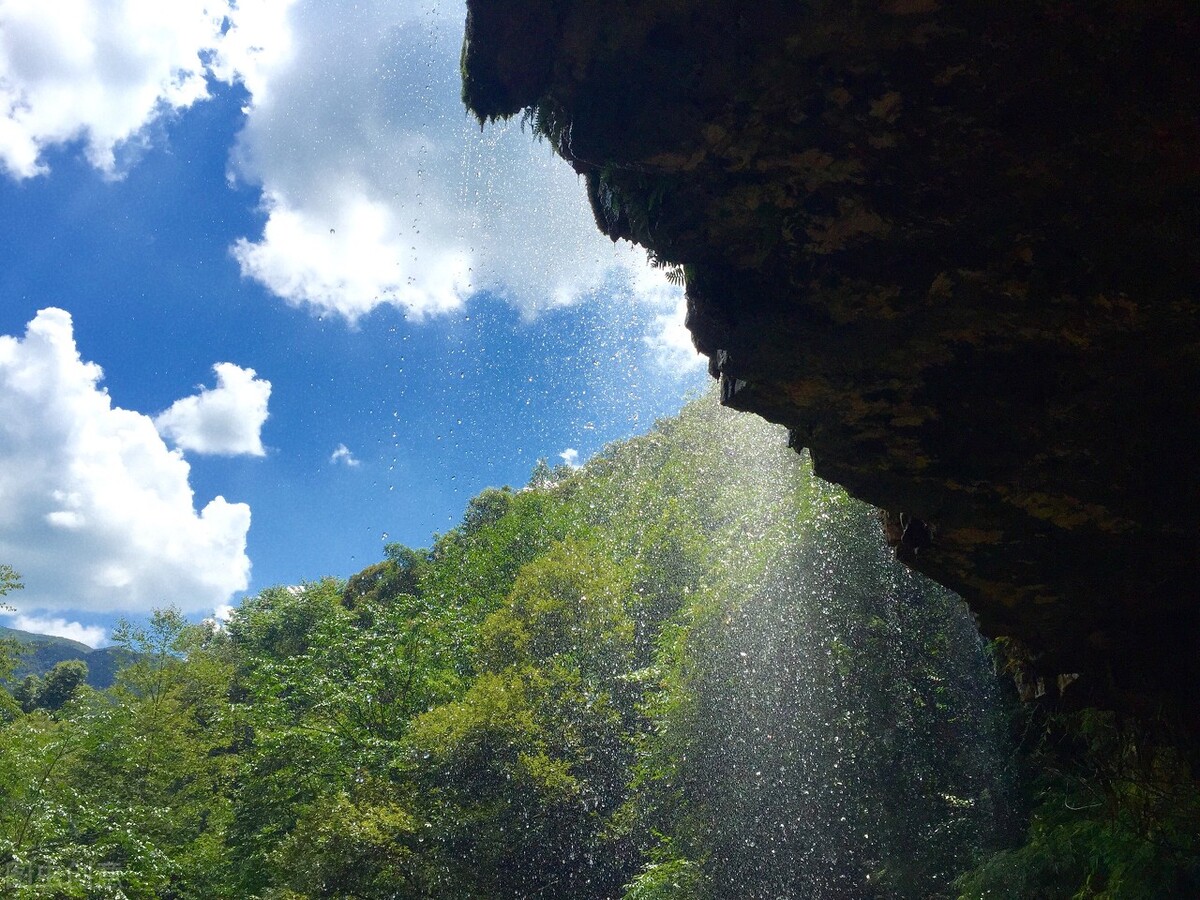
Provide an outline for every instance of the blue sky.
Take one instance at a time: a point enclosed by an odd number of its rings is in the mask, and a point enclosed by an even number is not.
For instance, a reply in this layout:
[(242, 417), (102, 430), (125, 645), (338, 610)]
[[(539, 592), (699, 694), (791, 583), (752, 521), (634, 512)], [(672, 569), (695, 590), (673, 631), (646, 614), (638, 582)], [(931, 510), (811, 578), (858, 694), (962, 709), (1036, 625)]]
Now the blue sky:
[(7, 598), (18, 611), (6, 624), (98, 640), (115, 619), (170, 602), (202, 616), (264, 586), (352, 572), (378, 559), (387, 540), (422, 546), (457, 522), (466, 500), (487, 485), (523, 484), (536, 460), (574, 450), (582, 461), (608, 441), (643, 430), (705, 384), (705, 377), (681, 327), (682, 298), (634, 247), (614, 246), (596, 232), (575, 175), (514, 124), (480, 132), (458, 105), (457, 53), (463, 11), (455, 4), (268, 2), (163, 4), (148, 22), (145, 4), (75, 0), (74, 17), (49, 16), (47, 4), (0, 4), (0, 216), (0, 558), (23, 573), (27, 588)]

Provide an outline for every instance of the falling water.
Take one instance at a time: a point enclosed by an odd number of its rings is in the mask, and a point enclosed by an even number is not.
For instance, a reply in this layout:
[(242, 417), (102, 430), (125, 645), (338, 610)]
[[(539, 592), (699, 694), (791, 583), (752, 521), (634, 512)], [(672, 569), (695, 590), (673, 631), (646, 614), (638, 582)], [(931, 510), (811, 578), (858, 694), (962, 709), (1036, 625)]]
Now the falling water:
[[(1007, 805), (1006, 743), (996, 682), (986, 649), (961, 598), (898, 565), (884, 545), (875, 511), (812, 476), (809, 460), (784, 449), (779, 429), (722, 411), (715, 414), (721, 446), (709, 464), (722, 486), (712, 503), (715, 516), (725, 520), (717, 580), (686, 634), (688, 664), (673, 672), (677, 698), (660, 724), (659, 753), (677, 758), (679, 787), (689, 812), (675, 820), (670, 852), (704, 874), (692, 890), (705, 896), (750, 898), (953, 897), (952, 881), (991, 842)], [(646, 897), (677, 895), (649, 891), (652, 871), (645, 876)]]

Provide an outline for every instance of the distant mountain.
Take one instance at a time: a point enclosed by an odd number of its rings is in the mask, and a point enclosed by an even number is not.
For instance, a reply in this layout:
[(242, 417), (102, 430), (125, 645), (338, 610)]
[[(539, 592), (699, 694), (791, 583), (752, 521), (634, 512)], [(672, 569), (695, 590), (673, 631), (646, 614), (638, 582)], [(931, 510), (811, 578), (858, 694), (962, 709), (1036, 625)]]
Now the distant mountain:
[(34, 644), (38, 645), (45, 644), (67, 647), (76, 652), (90, 653), (94, 649), (81, 642), (58, 636), (34, 633), (2, 626), (0, 626), (0, 639), (13, 639), (24, 645)]
[(0, 639), (12, 639), (21, 645), (23, 651), (18, 658), (14, 676), (17, 681), (30, 674), (43, 676), (57, 663), (69, 660), (83, 660), (88, 666), (88, 683), (98, 689), (108, 688), (112, 684), (127, 655), (126, 651), (118, 647), (107, 647), (94, 649), (80, 642), (57, 636), (33, 633), (0, 626)]

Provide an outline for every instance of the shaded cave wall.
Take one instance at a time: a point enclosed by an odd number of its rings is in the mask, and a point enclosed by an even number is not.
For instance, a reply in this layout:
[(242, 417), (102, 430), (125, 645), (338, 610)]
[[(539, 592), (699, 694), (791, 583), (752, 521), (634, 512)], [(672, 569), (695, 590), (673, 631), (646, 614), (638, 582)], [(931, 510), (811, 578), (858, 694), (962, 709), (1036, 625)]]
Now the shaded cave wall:
[(464, 101), (482, 121), (521, 113), (585, 179), (598, 225), (608, 236), (633, 240), (687, 274), (688, 326), (722, 386), (723, 402), (789, 426), (794, 444), (810, 448), (818, 474), (884, 510), (885, 530), (903, 561), (963, 594), (989, 636), (1004, 636), (1028, 683), (1051, 685), (1078, 674), (1070, 689), (1081, 701), (1149, 712), (1168, 704), (1200, 731), (1198, 609), (1200, 470), (1193, 455), (1200, 424), (1200, 39), (1200, 8), (1185, 0), (976, 0), (821, 0), (748, 4), (727, 0), (469, 0), (463, 57)]

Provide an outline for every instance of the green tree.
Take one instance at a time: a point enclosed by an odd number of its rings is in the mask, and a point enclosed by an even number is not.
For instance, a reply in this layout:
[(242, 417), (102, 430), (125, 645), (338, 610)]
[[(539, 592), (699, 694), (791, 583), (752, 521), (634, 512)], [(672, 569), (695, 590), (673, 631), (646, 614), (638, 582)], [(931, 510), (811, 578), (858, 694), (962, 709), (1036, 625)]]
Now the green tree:
[(24, 712), (29, 712), (36, 708), (43, 688), (43, 683), (40, 676), (33, 674), (28, 674), (13, 689), (12, 696)]
[[(392, 896), (399, 886), (413, 882), (420, 859), (416, 849), (424, 838), (411, 811), (410, 791), (398, 770), (405, 736), (413, 717), (458, 693), (458, 677), (449, 662), (447, 620), (441, 611), (420, 596), (374, 587), (357, 593), (350, 608), (342, 602), (347, 592), (338, 582), (329, 579), (295, 590), (271, 590), (245, 603), (228, 626), (239, 669), (237, 690), (249, 726), (239, 750), (245, 765), (234, 791), (230, 865), (240, 894), (251, 895), (277, 884), (306, 895), (322, 895), (326, 884), (353, 885), (357, 896)], [(393, 552), (388, 562), (404, 568), (406, 556)], [(303, 634), (292, 631), (302, 621)]]
[[(95, 856), (85, 849), (77, 849), (75, 812), (78, 806), (72, 784), (80, 743), (77, 731), (68, 719), (53, 720), (40, 710), (8, 724), (0, 733), (0, 894), (18, 900), (83, 895), (82, 893), (56, 893), (74, 880), (57, 865), (70, 857), (96, 875)], [(117, 879), (90, 879), (97, 888), (117, 889)], [(115, 897), (114, 892), (100, 889), (92, 896)]]
[(7, 596), (11, 591), (23, 588), (20, 576), (10, 565), (6, 564), (0, 563), (0, 596)]
[(448, 658), (462, 677), (469, 677), (474, 671), (476, 641), (480, 624), (505, 601), (521, 568), (564, 538), (586, 536), (589, 526), (580, 504), (572, 502), (571, 484), (560, 484), (550, 487), (512, 492), (501, 491), (485, 492), (480, 504), (469, 508), (463, 525), (437, 538), (429, 556), (429, 565), (420, 578), (421, 596), (442, 615), (449, 641)]
[[(650, 874), (661, 861), (704, 873), (696, 897), (856, 896), (946, 896), (954, 878), (988, 836), (1002, 782), (995, 691), (969, 617), (956, 598), (906, 572), (886, 554), (871, 510), (812, 480), (797, 460), (792, 500), (780, 507), (751, 503), (764, 516), (750, 530), (757, 538), (737, 551), (739, 562), (697, 596), (659, 646), (663, 686), (647, 708), (659, 724), (644, 740), (639, 795), (649, 828), (671, 838), (651, 856)], [(798, 507), (808, 514), (797, 521), (789, 512)]]
[[(613, 898), (647, 900), (798, 896), (939, 896), (976, 845), (995, 801), (992, 781), (972, 775), (992, 764), (978, 644), (956, 601), (899, 571), (884, 550), (872, 512), (816, 480), (775, 428), (722, 409), (711, 394), (637, 438), (608, 446), (581, 470), (540, 466), (525, 489), (489, 489), (470, 501), (459, 526), (435, 538), (429, 551), (388, 544), (385, 559), (348, 579), (270, 588), (243, 602), (225, 629), (192, 625), (170, 608), (116, 630), (128, 663), (111, 691), (69, 690), (69, 670), (15, 687), (32, 711), (0, 726), (0, 859), (53, 867), (53, 877), (3, 881), (0, 894), (17, 897), (327, 898)], [(56, 710), (36, 708), (53, 680)], [(993, 871), (1029, 861), (1008, 856)]]
[(20, 826), (9, 831), (10, 851), (19, 871), (45, 874), (12, 886), (18, 897), (209, 897), (223, 894), (208, 874), (218, 870), (216, 857), (225, 814), (220, 792), (228, 773), (217, 749), (230, 741), (220, 714), (229, 682), (208, 664), (205, 627), (188, 625), (176, 610), (157, 611), (146, 626), (122, 623), (115, 635), (129, 650), (133, 664), (120, 673), (117, 684), (107, 693), (83, 691), (59, 707), (51, 721), (42, 709), (21, 720), (22, 729), (11, 734), (23, 763), (12, 768), (12, 788), (24, 812)]
[[(632, 758), (629, 735), (636, 726), (636, 691), (626, 677), (632, 665), (636, 632), (629, 614), (635, 603), (631, 569), (618, 565), (594, 545), (566, 540), (520, 569), (507, 602), (483, 623), (479, 643), (480, 674), (461, 699), (423, 714), (414, 724), (411, 739), (416, 776), (437, 846), (441, 882), (431, 888), (440, 896), (484, 896), (607, 897), (620, 886), (632, 865), (631, 848), (608, 837), (607, 822), (623, 801)], [(472, 858), (471, 867), (454, 866), (454, 859)]]
[(366, 568), (349, 579), (343, 592), (343, 602), (351, 608), (364, 601), (387, 601), (403, 596), (420, 596), (422, 592), (421, 581), (429, 563), (429, 556), (426, 551), (414, 550), (397, 543), (390, 543), (385, 548), (385, 560)]
[[(14, 699), (8, 687), (11, 682), (21, 650), (19, 644), (13, 639), (0, 639), (0, 724), (15, 718), (21, 711), (21, 703)], [(8, 564), (0, 564), (0, 597), (7, 596), (11, 591), (23, 588), (19, 575)], [(0, 612), (12, 612), (12, 607), (0, 601)]]
[(32, 708), (40, 708), (52, 712), (58, 711), (69, 701), (74, 698), (79, 690), (86, 685), (88, 670), (86, 663), (80, 660), (69, 660), (57, 663), (38, 684), (36, 696), (30, 698)]

